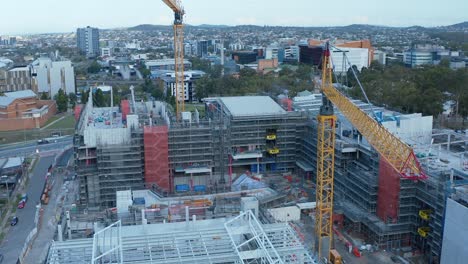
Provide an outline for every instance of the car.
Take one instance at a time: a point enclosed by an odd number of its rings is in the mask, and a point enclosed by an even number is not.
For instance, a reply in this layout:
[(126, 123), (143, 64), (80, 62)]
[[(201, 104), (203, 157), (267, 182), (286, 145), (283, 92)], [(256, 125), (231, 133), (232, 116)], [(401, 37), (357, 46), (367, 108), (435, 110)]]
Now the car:
[(25, 207), (26, 201), (22, 200), (19, 202), (17, 209), (18, 208), (19, 209), (23, 209)]
[(37, 141), (37, 143), (38, 145), (47, 144), (49, 143), (49, 141), (44, 139), (41, 139)]
[(16, 216), (15, 215), (12, 219), (10, 224), (12, 225), (10, 226), (15, 226), (18, 222), (18, 217)]
[(27, 202), (28, 198), (27, 194), (23, 194), (21, 198), (21, 200), (25, 200), (23, 201)]

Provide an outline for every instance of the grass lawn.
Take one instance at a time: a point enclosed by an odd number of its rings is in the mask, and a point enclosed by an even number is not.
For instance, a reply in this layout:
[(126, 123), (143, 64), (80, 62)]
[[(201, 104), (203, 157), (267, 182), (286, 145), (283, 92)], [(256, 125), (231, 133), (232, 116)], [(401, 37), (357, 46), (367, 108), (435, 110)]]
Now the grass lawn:
[(196, 104), (198, 105), (190, 104), (185, 104), (185, 111), (192, 112), (194, 112), (196, 108), (197, 109), (200, 115), (200, 117), (203, 117), (205, 113), (205, 109), (204, 105), (202, 105)]
[(69, 115), (57, 122), (46, 128), (49, 129), (73, 129), (75, 126), (75, 119), (73, 115)]
[(59, 115), (54, 115), (56, 116), (52, 116), (43, 126), (43, 127), (46, 126), (51, 123), (55, 121), (56, 120), (57, 120), (63, 116)]

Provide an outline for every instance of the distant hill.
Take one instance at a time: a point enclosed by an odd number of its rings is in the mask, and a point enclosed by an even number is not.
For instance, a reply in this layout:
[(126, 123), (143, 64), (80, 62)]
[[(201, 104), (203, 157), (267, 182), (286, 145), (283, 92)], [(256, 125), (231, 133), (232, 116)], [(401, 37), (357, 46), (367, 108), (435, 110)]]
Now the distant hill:
[[(413, 30), (438, 29), (463, 30), (468, 30), (468, 21), (452, 25), (436, 27), (424, 27), (416, 25), (407, 27), (395, 27), (379, 25), (359, 24), (353, 24), (345, 26), (330, 26), (308, 27), (287, 26), (283, 27), (279, 26), (275, 26), (243, 25), (232, 26), (224, 25), (218, 25), (202, 24), (197, 26), (193, 25), (186, 25), (186, 27), (202, 28), (215, 29), (234, 28), (251, 29), (249, 30), (264, 28), (297, 28), (320, 29), (324, 29), (329, 28), (355, 31), (360, 30), (375, 30), (396, 28)], [(151, 31), (172, 30), (172, 25), (159, 25), (143, 24), (128, 28), (128, 30), (141, 31)]]
[(212, 25), (206, 24), (202, 24), (195, 27), (210, 28), (227, 28), (231, 26), (226, 25)]
[(445, 28), (458, 29), (468, 29), (468, 21), (464, 21), (466, 22), (463, 22), (447, 26), (445, 26)]
[(135, 31), (146, 31), (167, 30), (171, 30), (172, 28), (172, 26), (166, 25), (155, 25), (147, 24), (144, 24), (140, 25), (136, 25), (138, 26), (128, 28), (128, 30)]

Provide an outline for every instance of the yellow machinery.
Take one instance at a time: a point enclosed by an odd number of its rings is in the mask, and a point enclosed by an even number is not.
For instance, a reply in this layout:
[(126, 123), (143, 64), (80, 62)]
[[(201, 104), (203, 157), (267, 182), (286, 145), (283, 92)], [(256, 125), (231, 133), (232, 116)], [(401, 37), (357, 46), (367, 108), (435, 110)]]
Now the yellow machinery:
[(278, 149), (280, 148), (274, 147), (272, 148), (271, 148), (267, 150), (270, 155), (274, 155), (279, 154), (280, 150)]
[[(334, 150), (335, 138), (336, 116), (333, 111), (333, 105), (337, 107), (340, 111), (365, 138), (380, 155), (384, 159), (404, 178), (415, 180), (426, 179), (427, 177), (422, 170), (412, 148), (395, 136), (380, 124), (354, 104), (345, 96), (338, 91), (333, 85), (332, 78), (332, 66), (330, 54), (330, 44), (327, 42), (323, 52), (322, 67), (322, 76), (321, 91), (323, 95), (323, 99), (319, 114), (317, 117), (318, 125), (317, 159), (316, 210), (315, 228), (317, 240), (316, 248), (319, 258), (326, 258), (331, 259), (330, 249), (332, 244), (333, 226), (332, 218), (333, 212)], [(358, 79), (356, 78), (359, 85), (362, 87)]]
[(422, 237), (427, 237), (428, 233), (430, 232), (430, 228), (428, 227), (419, 227), (417, 231), (418, 231), (418, 234)]
[(330, 250), (330, 261), (328, 261), (332, 264), (342, 264), (342, 258), (340, 254), (339, 254), (337, 250), (333, 249), (334, 250)]
[(419, 215), (422, 219), (427, 220), (429, 220), (430, 216), (430, 215), (432, 212), (432, 210), (428, 210), (430, 209), (426, 210), (421, 210), (419, 211)]
[(161, 0), (174, 11), (174, 17), (175, 15), (173, 30), (174, 28), (174, 48), (175, 70), (175, 77), (176, 111), (177, 119), (181, 118), (180, 117), (180, 113), (185, 111), (185, 107), (184, 105), (185, 101), (184, 84), (184, 50), (183, 21), (183, 17), (185, 13), (184, 9), (181, 5), (180, 1), (176, 0)]

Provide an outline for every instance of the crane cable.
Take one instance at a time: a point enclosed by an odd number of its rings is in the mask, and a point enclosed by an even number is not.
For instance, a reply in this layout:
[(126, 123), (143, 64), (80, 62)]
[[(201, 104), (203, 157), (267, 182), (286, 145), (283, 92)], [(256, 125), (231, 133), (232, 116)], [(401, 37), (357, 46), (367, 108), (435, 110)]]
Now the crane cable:
[[(375, 120), (380, 124), (382, 123), (379, 121), (373, 108), (373, 104), (370, 101), (354, 69), (353, 66), (350, 61), (346, 55), (346, 52), (340, 49), (335, 46), (330, 45), (330, 46), (343, 53), (343, 56), (348, 65), (352, 72), (354, 77), (356, 80), (366, 100), (370, 107), (370, 109)], [(334, 74), (337, 79), (335, 71), (333, 69)], [(332, 60), (332, 64), (334, 65), (333, 62)]]

